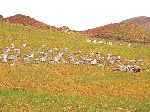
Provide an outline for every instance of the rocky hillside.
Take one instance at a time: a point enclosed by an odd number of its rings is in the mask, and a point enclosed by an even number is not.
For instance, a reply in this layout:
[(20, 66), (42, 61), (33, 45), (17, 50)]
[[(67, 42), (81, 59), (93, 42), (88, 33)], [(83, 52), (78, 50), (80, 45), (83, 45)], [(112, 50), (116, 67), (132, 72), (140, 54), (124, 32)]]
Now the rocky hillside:
[(150, 17), (142, 16), (138, 16), (140, 17), (136, 17), (122, 21), (125, 23), (128, 23), (135, 24), (146, 29), (149, 29), (150, 27)]
[(103, 26), (91, 29), (86, 30), (81, 33), (83, 33), (87, 35), (88, 35), (101, 38), (113, 39), (118, 40), (122, 40), (130, 42), (145, 43), (150, 43), (150, 18), (146, 17), (137, 17), (133, 18), (130, 19), (126, 20), (125, 20), (119, 23), (110, 24)]
[(16, 15), (5, 18), (3, 19), (11, 23), (20, 24), (26, 26), (31, 26), (39, 28), (46, 29), (58, 30), (59, 29), (54, 26), (51, 26), (37, 20), (35, 20), (35, 19), (28, 16), (27, 16), (20, 14), (16, 14)]

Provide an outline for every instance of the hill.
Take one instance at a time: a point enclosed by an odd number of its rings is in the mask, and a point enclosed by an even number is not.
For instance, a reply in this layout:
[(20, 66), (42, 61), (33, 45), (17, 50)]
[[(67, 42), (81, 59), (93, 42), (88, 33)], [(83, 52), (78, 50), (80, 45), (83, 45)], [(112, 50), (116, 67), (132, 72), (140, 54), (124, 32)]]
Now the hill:
[(57, 30), (55, 31), (60, 30), (54, 26), (51, 26), (37, 20), (35, 20), (35, 19), (28, 16), (27, 16), (20, 14), (16, 14), (16, 15), (5, 18), (3, 19), (6, 20), (8, 22), (16, 24), (20, 24), (26, 26), (32, 26), (38, 28), (46, 29)]
[(11, 23), (18, 24), (25, 26), (30, 26), (43, 29), (47, 29), (61, 32), (68, 33), (78, 33), (78, 32), (74, 30), (70, 30), (67, 26), (63, 26), (59, 28), (57, 27), (48, 25), (35, 19), (25, 15), (20, 14), (16, 14), (16, 15), (5, 18), (2, 19), (4, 20)]
[(48, 25), (35, 19), (28, 16), (23, 15), (19, 14), (17, 14), (17, 15), (5, 18), (2, 19), (4, 20), (11, 23), (24, 25), (25, 26), (30, 26), (38, 28), (47, 29), (62, 32), (71, 34), (74, 33), (83, 34), (94, 37), (109, 39), (121, 40), (129, 42), (145, 43), (149, 44), (150, 42), (150, 28), (149, 30), (150, 24), (150, 18), (148, 17), (143, 16), (131, 18), (132, 19), (123, 20), (122, 22), (118, 23), (114, 23), (110, 24), (95, 28), (86, 30), (84, 31), (77, 31), (71, 30), (67, 27), (65, 26), (58, 28), (57, 27)]
[(119, 23), (116, 23), (103, 26), (91, 29), (90, 29), (83, 31), (83, 33), (88, 35), (91, 36), (102, 38), (113, 39), (126, 41), (131, 42), (144, 43), (148, 43), (149, 45), (150, 41), (150, 28), (149, 30), (150, 19), (147, 17), (136, 17), (134, 18), (130, 18), (132, 19), (125, 20)]
[[(85, 53), (89, 53), (94, 50), (94, 53), (99, 52), (103, 55), (105, 60), (107, 53), (115, 54), (128, 59), (143, 59), (143, 62), (139, 63), (134, 63), (139, 65), (142, 69), (142, 71), (138, 73), (134, 73), (118, 71), (113, 70), (113, 64), (106, 62), (104, 67), (100, 67), (96, 65), (84, 64), (74, 65), (69, 63), (65, 64), (60, 62), (52, 64), (46, 63), (23, 63), (23, 60), (19, 61), (20, 59), (13, 65), (10, 60), (7, 64), (0, 61), (0, 111), (52, 111), (56, 112), (65, 111), (82, 111), (89, 111), (93, 112), (98, 111), (143, 111), (150, 111), (150, 82), (150, 70), (149, 72), (150, 64), (150, 51), (149, 53), (150, 46), (145, 44), (134, 43), (132, 44), (127, 42), (103, 39), (99, 38), (78, 35), (75, 33), (71, 34), (38, 28), (34, 28), (30, 26), (26, 27), (22, 25), (8, 22), (0, 20), (0, 56), (4, 50), (12, 44), (14, 44), (15, 48), (21, 48), (21, 57), (26, 56), (23, 54), (28, 54), (31, 52), (37, 52), (37, 51), (41, 45), (46, 46), (41, 50), (46, 53), (48, 48), (55, 48), (60, 49), (67, 48), (68, 51), (66, 55), (70, 54)], [(103, 42), (107, 43), (111, 41), (112, 45), (97, 43), (96, 42)], [(26, 48), (19, 47), (27, 43)], [(86, 42), (87, 39), (94, 41), (94, 42)], [(38, 58), (37, 54), (35, 58)], [(122, 62), (118, 63), (122, 65)], [(55, 55), (55, 53), (51, 55)]]
[(143, 28), (148, 29), (150, 28), (150, 17), (142, 16), (138, 16), (140, 17), (135, 17), (130, 19), (124, 20), (123, 23), (129, 23), (137, 25)]
[(91, 35), (97, 35), (101, 33), (108, 33), (109, 31), (115, 29), (113, 28), (118, 28), (119, 24), (120, 23), (113, 23), (115, 24), (110, 24), (99, 27), (98, 27), (91, 29), (90, 29), (83, 31), (85, 34), (93, 36)]

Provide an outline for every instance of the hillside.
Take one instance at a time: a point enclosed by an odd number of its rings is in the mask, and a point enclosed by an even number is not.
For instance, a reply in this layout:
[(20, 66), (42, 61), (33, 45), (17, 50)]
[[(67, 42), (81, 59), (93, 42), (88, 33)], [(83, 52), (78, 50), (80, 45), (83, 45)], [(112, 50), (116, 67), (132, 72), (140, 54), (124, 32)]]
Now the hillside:
[(18, 24), (26, 26), (30, 26), (38, 28), (47, 29), (62, 32), (71, 34), (75, 33), (82, 34), (94, 37), (109, 39), (122, 40), (128, 42), (144, 43), (149, 44), (150, 42), (150, 28), (149, 30), (150, 24), (150, 19), (149, 17), (139, 16), (141, 17), (136, 17), (129, 19), (121, 21), (123, 22), (118, 23), (114, 23), (110, 24), (95, 28), (86, 30), (84, 31), (77, 31), (71, 30), (67, 27), (65, 26), (58, 28), (57, 27), (48, 25), (35, 19), (28, 16), (23, 15), (19, 14), (17, 14), (17, 15), (5, 18), (2, 19), (4, 20), (11, 23)]
[(91, 29), (90, 29), (83, 31), (85, 34), (93, 36), (91, 35), (97, 35), (101, 33), (107, 33), (115, 28), (118, 28), (119, 27), (119, 23), (113, 23), (115, 24), (110, 24), (102, 26), (103, 27), (98, 27)]
[(47, 29), (56, 30), (60, 30), (54, 26), (51, 26), (39, 21), (34, 19), (35, 18), (31, 18), (31, 17), (20, 14), (16, 14), (16, 15), (5, 18), (3, 19), (6, 20), (8, 22), (16, 24), (20, 24), (26, 26), (32, 26), (38, 28)]
[(150, 17), (142, 16), (138, 16), (140, 17), (135, 17), (130, 19), (124, 20), (123, 23), (129, 23), (134, 24), (146, 29), (150, 29)]
[(35, 19), (25, 15), (20, 14), (16, 14), (16, 15), (5, 18), (2, 17), (4, 16), (0, 17), (1, 18), (6, 21), (11, 23), (18, 24), (25, 26), (30, 26), (43, 29), (47, 29), (61, 32), (68, 33), (79, 33), (77, 31), (69, 29), (67, 26), (63, 26), (59, 28), (57, 27), (48, 25)]
[(102, 38), (113, 39), (117, 40), (121, 40), (129, 42), (146, 43), (150, 44), (150, 28), (149, 30), (150, 19), (147, 17), (135, 17), (137, 18), (133, 18), (126, 20), (123, 21), (123, 22), (111, 24), (95, 28), (83, 31), (83, 33), (88, 35), (91, 36)]
[[(66, 111), (81, 112), (88, 111), (92, 112), (99, 111), (107, 111), (105, 112), (114, 111), (134, 111), (150, 111), (150, 75), (149, 77), (150, 71), (150, 51), (149, 53), (150, 46), (145, 44), (131, 43), (127, 42), (111, 40), (96, 38), (74, 34), (69, 34), (61, 32), (57, 32), (52, 30), (44, 30), (40, 28), (26, 27), (22, 25), (18, 24), (12, 24), (8, 22), (0, 20), (0, 55), (2, 56), (3, 51), (9, 47), (9, 46), (21, 49), (21, 55), (17, 61), (15, 62), (11, 60), (6, 63), (1, 61), (0, 57), (0, 111), (48, 111), (50, 110), (55, 112)], [(125, 63), (128, 64), (136, 64), (142, 68), (141, 72), (137, 73), (118, 71), (114, 69), (118, 64), (125, 64), (122, 62), (115, 62), (114, 64), (108, 63), (106, 60), (104, 67), (96, 65), (86, 64), (81, 64), (61, 63), (65, 61), (63, 60), (53, 64), (47, 62), (35, 63), (23, 63), (22, 57), (32, 52), (37, 52), (37, 51), (41, 45), (46, 47), (43, 48), (41, 53), (46, 52), (50, 48), (57, 49), (62, 49), (67, 48), (67, 53), (63, 57), (63, 59), (70, 54), (76, 54), (81, 53), (81, 55), (77, 55), (76, 58), (83, 55), (84, 53), (87, 54), (94, 50), (94, 54), (100, 52), (102, 56), (106, 59), (106, 53), (114, 54), (118, 55), (124, 58), (131, 59), (143, 59), (143, 62), (137, 63)], [(105, 44), (111, 41), (112, 43), (111, 45)], [(56, 50), (52, 56), (59, 52)], [(91, 40), (94, 42), (87, 42), (87, 40)], [(38, 55), (36, 53), (35, 58), (37, 59)], [(21, 46), (26, 46), (25, 49)]]

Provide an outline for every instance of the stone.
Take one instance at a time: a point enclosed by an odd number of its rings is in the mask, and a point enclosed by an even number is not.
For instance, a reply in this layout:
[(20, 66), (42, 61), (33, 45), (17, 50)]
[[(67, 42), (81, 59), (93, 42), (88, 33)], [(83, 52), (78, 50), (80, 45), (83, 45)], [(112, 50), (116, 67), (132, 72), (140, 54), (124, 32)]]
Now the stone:
[(17, 57), (15, 55), (11, 54), (12, 55), (8, 55), (7, 59), (8, 57), (8, 60), (13, 60)]
[(94, 58), (91, 62), (91, 65), (93, 65), (97, 64), (97, 60), (95, 59)]
[(3, 17), (4, 16), (0, 15), (0, 19), (3, 19)]
[(29, 57), (25, 57), (24, 60), (25, 63), (31, 63), (31, 59)]
[(120, 65), (122, 66), (118, 65), (118, 70), (126, 72), (131, 72), (136, 73), (141, 71), (140, 67), (136, 65)]

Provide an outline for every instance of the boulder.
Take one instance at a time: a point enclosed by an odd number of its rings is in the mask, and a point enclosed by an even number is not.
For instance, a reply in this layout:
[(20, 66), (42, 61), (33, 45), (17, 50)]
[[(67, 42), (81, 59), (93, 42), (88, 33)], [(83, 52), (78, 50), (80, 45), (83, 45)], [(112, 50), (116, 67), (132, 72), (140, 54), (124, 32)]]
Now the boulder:
[(0, 19), (4, 18), (2, 17), (4, 16), (0, 15)]

